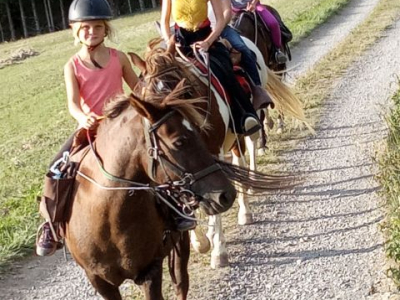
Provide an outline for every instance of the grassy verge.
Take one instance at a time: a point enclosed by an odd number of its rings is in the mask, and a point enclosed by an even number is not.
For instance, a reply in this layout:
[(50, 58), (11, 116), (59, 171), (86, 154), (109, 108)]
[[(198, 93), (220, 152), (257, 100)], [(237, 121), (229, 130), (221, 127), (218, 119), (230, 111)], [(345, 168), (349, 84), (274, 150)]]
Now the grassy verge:
[[(357, 59), (361, 56), (363, 52), (376, 42), (381, 36), (386, 28), (393, 24), (400, 14), (400, 2), (396, 0), (381, 0), (366, 20), (364, 21), (356, 28), (334, 49), (322, 59), (314, 68), (297, 80), (295, 87), (295, 91), (304, 102), (306, 110), (306, 114), (311, 125), (315, 125), (319, 119), (319, 111), (324, 99), (328, 98), (335, 85), (349, 66)], [(270, 149), (278, 151), (286, 149), (296, 141), (289, 142), (289, 138), (295, 135), (299, 138), (309, 133), (304, 131), (296, 130), (296, 125), (289, 123), (288, 132), (282, 136), (278, 137), (273, 134), (271, 136)]]
[[(64, 31), (0, 45), (0, 59), (8, 58), (13, 52), (21, 48), (30, 48), (41, 53), (18, 63), (0, 69), (0, 154), (0, 227), (0, 267), (8, 263), (11, 259), (20, 257), (32, 252), (36, 227), (39, 220), (35, 200), (36, 196), (40, 194), (43, 176), (48, 163), (59, 146), (75, 127), (75, 123), (67, 114), (65, 91), (62, 72), (63, 64), (78, 50), (74, 46), (70, 31)], [(281, 0), (274, 5), (294, 32), (295, 40), (300, 38), (324, 21), (349, 0), (299, 0), (293, 1)], [(159, 10), (117, 19), (113, 23), (117, 30), (120, 42), (116, 47), (121, 50), (142, 53), (148, 40), (157, 34), (151, 22), (160, 18)]]
[(263, 3), (268, 4), (276, 8), (281, 15), (285, 23), (293, 33), (294, 37), (291, 43), (295, 44), (300, 40), (310, 34), (312, 30), (323, 23), (347, 4), (351, 0), (338, 0), (334, 1), (328, 0), (322, 0), (318, 1), (312, 0), (307, 1), (301, 0), (286, 1), (282, 0), (274, 0), (270, 1), (264, 0)]
[(389, 268), (389, 274), (394, 280), (397, 285), (400, 286), (400, 213), (399, 215), (400, 207), (400, 132), (400, 89), (392, 98), (394, 105), (389, 116), (387, 118), (387, 122), (389, 130), (385, 152), (378, 159), (380, 167), (380, 175), (379, 177), (387, 203), (387, 209), (388, 213), (384, 228), (387, 235), (387, 241), (386, 248), (388, 257), (394, 260), (397, 266)]

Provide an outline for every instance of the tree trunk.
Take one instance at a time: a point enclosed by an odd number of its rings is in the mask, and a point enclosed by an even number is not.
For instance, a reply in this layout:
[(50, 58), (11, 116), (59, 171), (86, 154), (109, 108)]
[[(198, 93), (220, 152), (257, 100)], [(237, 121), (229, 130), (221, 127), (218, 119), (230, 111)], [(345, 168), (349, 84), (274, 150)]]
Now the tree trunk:
[(34, 18), (36, 33), (36, 34), (40, 34), (40, 28), (39, 19), (37, 13), (36, 7), (35, 0), (31, 0), (32, 10)]
[(127, 0), (128, 4), (129, 13), (132, 14), (132, 8), (130, 0)]
[(120, 15), (120, 11), (119, 0), (114, 0), (116, 9), (117, 16), (119, 16)]
[(6, 2), (5, 0), (6, 11), (8, 19), (10, 32), (11, 36), (11, 40), (14, 41), (16, 39), (15, 30), (12, 18), (10, 9), (8, 0)]
[(4, 33), (3, 28), (1, 22), (0, 23), (0, 38), (2, 40), (0, 40), (2, 44), (5, 40), (4, 37)]
[(18, 0), (20, 9), (21, 20), (23, 29), (23, 33), (25, 38), (28, 38), (28, 33), (26, 23), (26, 19), (23, 7), (22, 0)]
[(155, 8), (157, 7), (157, 3), (156, 0), (152, 0), (151, 3), (152, 1), (152, 7)]
[(63, 29), (66, 29), (67, 28), (67, 24), (66, 19), (64, 7), (63, 0), (59, 0), (61, 12), (62, 20), (62, 25)]
[(51, 4), (51, 0), (47, 0), (48, 6), (49, 15), (51, 30), (51, 32), (54, 32), (55, 28), (54, 23), (52, 12)]
[(145, 9), (145, 5), (144, 0), (139, 0), (140, 11), (144, 11)]
[(47, 22), (47, 26), (50, 32), (52, 32), (51, 24), (50, 21), (49, 12), (47, 4), (47, 0), (43, 0), (43, 1), (45, 12)]

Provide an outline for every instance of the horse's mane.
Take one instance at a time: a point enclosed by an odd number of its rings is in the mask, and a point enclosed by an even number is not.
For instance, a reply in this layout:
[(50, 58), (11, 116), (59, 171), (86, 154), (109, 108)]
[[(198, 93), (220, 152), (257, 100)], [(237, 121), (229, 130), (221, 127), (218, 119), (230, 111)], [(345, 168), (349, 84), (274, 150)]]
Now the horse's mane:
[[(152, 104), (157, 108), (161, 110), (167, 110), (174, 109), (196, 126), (203, 129), (209, 129), (209, 124), (204, 124), (204, 116), (199, 112), (200, 108), (194, 105), (206, 101), (201, 98), (197, 98), (187, 99), (182, 97), (187, 94), (187, 87), (185, 84), (185, 80), (181, 80), (177, 85), (170, 93), (166, 94), (146, 92), (142, 98), (143, 101), (146, 101)], [(117, 96), (104, 107), (104, 115), (108, 118), (113, 119), (117, 117), (130, 106), (132, 97), (131, 95), (127, 96), (122, 94)]]
[(169, 52), (165, 49), (159, 47), (160, 39), (153, 39), (149, 44), (145, 55), (146, 67), (146, 73), (144, 74), (145, 87), (142, 92), (142, 96), (146, 101), (158, 106), (164, 107), (168, 106), (177, 110), (192, 122), (203, 129), (209, 129), (209, 124), (204, 123), (206, 112), (200, 113), (205, 110), (196, 104), (208, 102), (203, 96), (199, 96), (198, 90), (200, 89), (199, 80), (193, 76), (189, 69), (190, 65), (176, 59), (175, 55)]

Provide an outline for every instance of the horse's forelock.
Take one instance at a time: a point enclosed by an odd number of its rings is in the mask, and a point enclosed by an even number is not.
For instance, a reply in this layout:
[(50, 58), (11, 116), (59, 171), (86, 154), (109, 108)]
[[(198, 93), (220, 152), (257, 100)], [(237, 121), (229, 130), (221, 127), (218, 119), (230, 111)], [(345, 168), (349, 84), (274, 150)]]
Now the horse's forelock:
[[(192, 98), (196, 93), (193, 82), (187, 80), (190, 73), (188, 66), (178, 61), (174, 55), (161, 48), (155, 48), (156, 43), (150, 43), (145, 57), (146, 65), (146, 74), (145, 78), (146, 84), (145, 101), (153, 103), (157, 105), (162, 103), (163, 107), (167, 106), (178, 111), (193, 124), (204, 129), (209, 129), (209, 124), (204, 124), (204, 114), (200, 113), (201, 109), (195, 104), (205, 102), (204, 98)], [(186, 78), (185, 81), (181, 79)]]
[(130, 106), (130, 97), (126, 95), (122, 94), (118, 95), (111, 101), (106, 105), (103, 111), (104, 115), (108, 118), (112, 119), (117, 117), (126, 109)]

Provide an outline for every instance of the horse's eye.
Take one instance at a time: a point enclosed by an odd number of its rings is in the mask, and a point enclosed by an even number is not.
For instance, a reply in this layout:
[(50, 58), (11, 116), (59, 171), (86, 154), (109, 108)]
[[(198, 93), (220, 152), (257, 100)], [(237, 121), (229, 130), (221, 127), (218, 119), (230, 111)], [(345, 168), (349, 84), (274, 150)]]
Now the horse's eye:
[(185, 144), (187, 140), (187, 138), (185, 137), (181, 137), (179, 138), (173, 143), (174, 147), (179, 148), (183, 147)]

